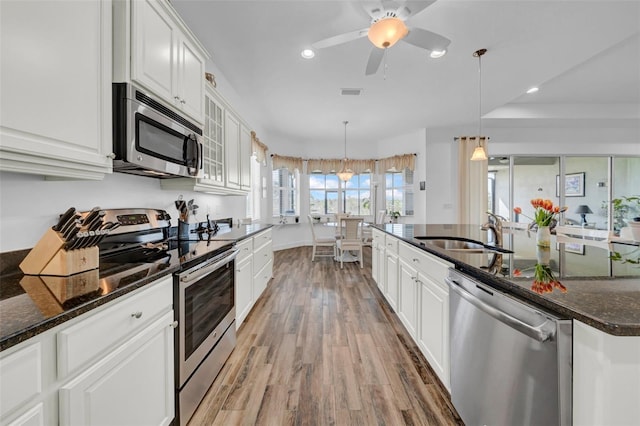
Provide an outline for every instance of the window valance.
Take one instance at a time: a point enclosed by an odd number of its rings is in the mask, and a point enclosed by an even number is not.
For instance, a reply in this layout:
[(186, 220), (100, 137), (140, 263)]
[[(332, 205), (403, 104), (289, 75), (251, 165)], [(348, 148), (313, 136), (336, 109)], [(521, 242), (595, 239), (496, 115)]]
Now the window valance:
[(280, 155), (273, 154), (272, 157), (273, 167), (273, 171), (282, 168), (286, 168), (292, 172), (297, 169), (302, 173), (303, 159), (299, 157), (278, 156)]
[(402, 155), (398, 155), (391, 157), (385, 158), (378, 160), (379, 172), (385, 172), (389, 170), (401, 171), (407, 168), (412, 171), (416, 170), (415, 169), (415, 154), (406, 154)]
[(269, 148), (257, 138), (255, 131), (251, 131), (252, 152), (255, 153), (257, 161), (264, 164), (266, 161), (266, 152)]
[(328, 174), (334, 172), (338, 172), (341, 168), (342, 160), (338, 159), (308, 159), (307, 162), (307, 173), (320, 172), (324, 174)]
[[(346, 159), (346, 167), (350, 169), (356, 174), (371, 173), (376, 173), (376, 160), (378, 163), (378, 171), (383, 173), (389, 170), (401, 171), (407, 168), (413, 172), (415, 169), (415, 154), (404, 154), (377, 160), (373, 159)], [(302, 172), (302, 165), (304, 161), (308, 162), (307, 163), (306, 173), (318, 172), (324, 174), (335, 173), (342, 169), (343, 159), (303, 159), (299, 157), (293, 157), (279, 156), (273, 153), (273, 170), (284, 167), (292, 171), (296, 168)]]

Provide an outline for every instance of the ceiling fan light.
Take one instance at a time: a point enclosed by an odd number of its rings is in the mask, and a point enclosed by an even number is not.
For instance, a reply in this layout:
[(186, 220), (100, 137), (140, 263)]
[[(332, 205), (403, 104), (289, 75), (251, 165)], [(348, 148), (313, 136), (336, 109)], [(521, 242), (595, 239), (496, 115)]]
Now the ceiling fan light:
[(434, 59), (437, 59), (442, 57), (446, 55), (447, 51), (446, 49), (441, 49), (443, 50), (432, 50), (430, 53), (430, 57)]
[(477, 146), (474, 150), (474, 151), (470, 160), (473, 161), (484, 161), (488, 160), (488, 158), (484, 149), (482, 146)]
[(401, 19), (393, 17), (387, 17), (389, 18), (384, 18), (372, 24), (368, 31), (368, 37), (372, 44), (379, 48), (388, 48), (392, 46), (408, 34), (408, 29)]

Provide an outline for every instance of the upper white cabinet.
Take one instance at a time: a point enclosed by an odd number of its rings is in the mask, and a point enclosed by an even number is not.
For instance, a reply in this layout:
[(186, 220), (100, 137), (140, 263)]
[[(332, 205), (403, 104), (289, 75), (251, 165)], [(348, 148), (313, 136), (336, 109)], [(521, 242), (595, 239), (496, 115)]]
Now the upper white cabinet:
[(111, 147), (112, 143), (111, 118), (112, 48), (112, 17), (111, 1), (0, 1), (0, 32), (2, 41), (0, 51), (0, 111), (0, 170), (76, 179), (102, 179), (105, 173), (112, 173)]
[(133, 81), (157, 95), (169, 106), (186, 114), (200, 124), (204, 123), (204, 67), (208, 54), (204, 48), (186, 26), (167, 0), (114, 0), (114, 82)]
[(211, 193), (222, 195), (245, 195), (251, 190), (251, 132), (249, 127), (240, 116), (218, 92), (210, 83), (206, 82), (205, 99), (205, 116), (203, 138), (203, 160), (204, 170), (203, 177), (195, 179), (189, 178), (167, 179), (161, 180), (162, 188), (174, 190), (186, 190)]

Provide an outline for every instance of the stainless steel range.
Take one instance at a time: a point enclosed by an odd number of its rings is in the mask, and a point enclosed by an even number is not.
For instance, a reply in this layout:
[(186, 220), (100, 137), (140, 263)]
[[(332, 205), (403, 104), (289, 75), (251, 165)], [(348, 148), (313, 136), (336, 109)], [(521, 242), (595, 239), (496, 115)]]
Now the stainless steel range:
[[(231, 241), (220, 241), (212, 239), (221, 227), (223, 231), (231, 227), (231, 221), (227, 220), (217, 223), (209, 221), (192, 226), (189, 232), (180, 232), (175, 228), (171, 228), (170, 217), (165, 211), (149, 209), (118, 209), (106, 211), (104, 220), (121, 224), (100, 246), (102, 264), (124, 265), (134, 260), (165, 265), (176, 263), (180, 268), (174, 275), (174, 306), (175, 318), (178, 323), (175, 333), (176, 420), (185, 426), (236, 345), (234, 289), (235, 283), (234, 264), (237, 253)], [(185, 239), (177, 239), (178, 234)]]

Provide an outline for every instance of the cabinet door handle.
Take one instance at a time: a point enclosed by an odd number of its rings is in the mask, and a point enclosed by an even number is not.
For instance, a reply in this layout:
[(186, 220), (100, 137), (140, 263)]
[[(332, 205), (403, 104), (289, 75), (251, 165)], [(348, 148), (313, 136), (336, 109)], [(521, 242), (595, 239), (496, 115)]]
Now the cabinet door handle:
[(170, 327), (175, 329), (176, 328), (177, 328), (179, 323), (177, 322), (179, 321), (173, 321), (170, 325)]
[(419, 259), (415, 258), (411, 259), (414, 261), (412, 262), (419, 263)]
[(180, 101), (180, 98), (178, 96), (174, 96), (174, 100), (179, 101)]
[(183, 104), (187, 103), (186, 102), (184, 99), (180, 99), (180, 103)]
[(115, 153), (109, 153), (111, 154), (107, 154), (106, 157), (110, 159), (115, 159), (116, 157)]
[(141, 318), (143, 313), (140, 311), (138, 311), (133, 313), (132, 312), (131, 317), (138, 319), (140, 319)]

